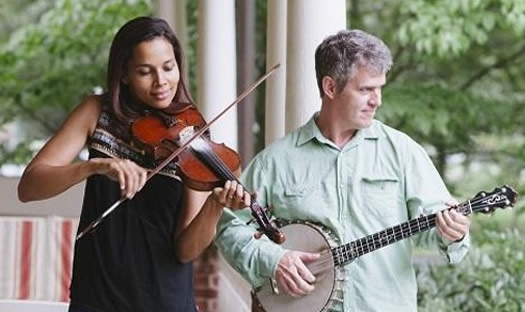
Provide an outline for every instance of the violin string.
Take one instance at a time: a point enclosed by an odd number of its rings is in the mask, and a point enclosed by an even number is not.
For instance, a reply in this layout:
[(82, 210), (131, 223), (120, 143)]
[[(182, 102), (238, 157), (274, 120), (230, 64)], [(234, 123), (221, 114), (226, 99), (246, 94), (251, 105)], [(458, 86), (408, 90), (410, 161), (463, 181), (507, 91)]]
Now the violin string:
[[(241, 182), (236, 178), (228, 167), (224, 163), (215, 153), (211, 148), (204, 139), (200, 139), (194, 146), (192, 141), (192, 148), (208, 162), (212, 167), (217, 169), (223, 178), (236, 181), (239, 183)], [(254, 215), (262, 229), (266, 229), (272, 232), (281, 232), (273, 226), (261, 205), (254, 199), (252, 199), (250, 207), (253, 213), (255, 213), (257, 216)]]
[(193, 141), (191, 145), (193, 149), (211, 169), (217, 171), (217, 175), (218, 173), (222, 179), (231, 179), (233, 175), (228, 171), (230, 171), (224, 164), (215, 154), (211, 148), (201, 137)]
[[(211, 148), (208, 144), (202, 144), (205, 148), (204, 153), (210, 160), (213, 165), (220, 170), (223, 177), (223, 179), (233, 180), (237, 180), (231, 171), (225, 164), (216, 154)], [(207, 143), (206, 142), (203, 141), (203, 143)]]

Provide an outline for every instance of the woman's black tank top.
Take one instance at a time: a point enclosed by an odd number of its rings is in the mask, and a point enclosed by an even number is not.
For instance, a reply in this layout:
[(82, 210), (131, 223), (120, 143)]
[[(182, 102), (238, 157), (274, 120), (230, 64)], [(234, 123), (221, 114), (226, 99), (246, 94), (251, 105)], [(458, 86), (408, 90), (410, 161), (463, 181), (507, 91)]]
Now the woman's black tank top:
[[(98, 225), (95, 232), (86, 235), (76, 242), (71, 289), (71, 306), (91, 312), (142, 311), (171, 311), (196, 311), (193, 293), (192, 272), (192, 264), (181, 264), (175, 255), (173, 234), (175, 230), (182, 205), (183, 184), (180, 180), (167, 174), (163, 175), (157, 174), (150, 179), (139, 193), (132, 199), (124, 202)], [(120, 198), (119, 184), (102, 175), (93, 175), (87, 179), (79, 227), (81, 230)], [(103, 118), (110, 118), (103, 113), (90, 144), (90, 158), (117, 156), (106, 148), (111, 147), (126, 148), (126, 144), (115, 145), (115, 138), (104, 123)]]

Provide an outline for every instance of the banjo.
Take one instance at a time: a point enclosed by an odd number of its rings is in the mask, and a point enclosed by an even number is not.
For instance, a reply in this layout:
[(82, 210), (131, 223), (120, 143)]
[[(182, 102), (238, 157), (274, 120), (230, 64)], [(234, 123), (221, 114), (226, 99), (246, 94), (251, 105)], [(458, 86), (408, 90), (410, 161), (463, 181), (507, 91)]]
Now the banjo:
[[(343, 291), (344, 275), (342, 267), (350, 263), (357, 258), (371, 252), (430, 229), (436, 226), (436, 214), (423, 216), (370, 235), (361, 238), (340, 246), (336, 246), (334, 236), (324, 226), (305, 221), (276, 221), (287, 238), (282, 247), (305, 252), (320, 253), (320, 258), (306, 266), (316, 276), (315, 289), (308, 295), (299, 298), (295, 298), (283, 293), (279, 293), (274, 280), (270, 279), (270, 281), (254, 290), (255, 295), (254, 302), (258, 301), (258, 308), (267, 312), (292, 311), (308, 312), (313, 311), (327, 311), (332, 307), (343, 303)], [(509, 206), (513, 206), (517, 199), (518, 195), (511, 187), (505, 185), (490, 192), (479, 192), (475, 197), (447, 210), (455, 209), (461, 214), (468, 215), (474, 212), (480, 212), (486, 214), (494, 212), (498, 208), (505, 208)]]

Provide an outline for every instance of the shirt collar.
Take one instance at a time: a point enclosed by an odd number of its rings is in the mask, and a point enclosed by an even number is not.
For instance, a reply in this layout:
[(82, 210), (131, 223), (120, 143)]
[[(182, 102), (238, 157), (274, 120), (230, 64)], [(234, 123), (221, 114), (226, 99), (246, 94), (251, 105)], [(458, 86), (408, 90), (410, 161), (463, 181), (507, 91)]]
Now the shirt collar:
[[(332, 145), (334, 145), (334, 143), (324, 137), (315, 122), (319, 115), (319, 112), (315, 112), (308, 122), (299, 129), (299, 133), (297, 141), (297, 146), (300, 146), (315, 138), (321, 143)], [(349, 142), (359, 142), (365, 139), (376, 139), (379, 137), (376, 125), (377, 121), (374, 120), (372, 125), (367, 128), (359, 130), (352, 140)]]

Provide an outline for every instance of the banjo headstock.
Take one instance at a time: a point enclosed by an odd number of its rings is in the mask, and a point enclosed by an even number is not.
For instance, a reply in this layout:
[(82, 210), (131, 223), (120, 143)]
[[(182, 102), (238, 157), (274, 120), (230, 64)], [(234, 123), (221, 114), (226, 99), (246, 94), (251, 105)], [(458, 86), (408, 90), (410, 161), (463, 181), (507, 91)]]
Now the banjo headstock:
[(502, 186), (494, 189), (493, 191), (489, 192), (482, 191), (477, 194), (471, 199), (457, 206), (457, 211), (465, 215), (469, 214), (472, 212), (479, 212), (484, 214), (488, 214), (492, 213), (498, 208), (504, 209), (508, 207), (512, 207), (516, 202), (518, 197), (518, 193), (511, 187), (507, 185)]

